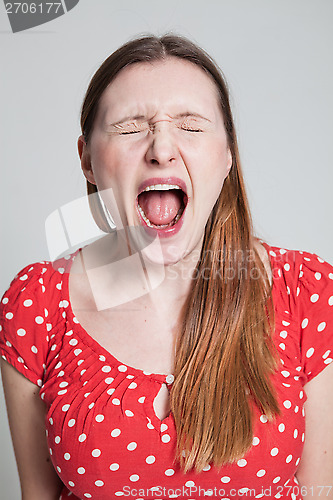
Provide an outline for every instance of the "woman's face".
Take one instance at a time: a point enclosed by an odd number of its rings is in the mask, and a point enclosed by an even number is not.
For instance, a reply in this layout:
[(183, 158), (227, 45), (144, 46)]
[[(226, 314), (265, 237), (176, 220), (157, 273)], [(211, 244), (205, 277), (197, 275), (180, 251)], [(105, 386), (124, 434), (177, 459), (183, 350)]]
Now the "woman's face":
[[(137, 228), (139, 233), (147, 236), (147, 244), (157, 235), (165, 265), (177, 262), (196, 249), (200, 248), (207, 220), (222, 188), (224, 180), (229, 172), (232, 162), (216, 88), (210, 77), (198, 66), (178, 58), (170, 57), (164, 61), (134, 64), (122, 70), (102, 94), (88, 146), (79, 138), (79, 145), (82, 167), (87, 179), (101, 190), (112, 188), (123, 227)], [(157, 254), (151, 252), (151, 261), (158, 260)]]

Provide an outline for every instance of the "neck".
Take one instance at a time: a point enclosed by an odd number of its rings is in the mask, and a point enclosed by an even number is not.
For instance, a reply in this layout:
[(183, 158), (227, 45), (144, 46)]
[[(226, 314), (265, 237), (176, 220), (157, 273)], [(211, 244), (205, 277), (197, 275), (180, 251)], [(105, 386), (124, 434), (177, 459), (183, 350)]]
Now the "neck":
[(84, 263), (93, 296), (98, 310), (103, 310), (134, 303), (138, 306), (142, 306), (157, 311), (162, 315), (167, 315), (180, 310), (189, 292), (192, 281), (192, 276), (199, 258), (202, 242), (182, 259), (177, 262), (166, 265), (162, 263), (157, 263), (145, 257), (144, 251), (138, 252), (125, 236), (123, 232), (114, 232), (84, 248)]

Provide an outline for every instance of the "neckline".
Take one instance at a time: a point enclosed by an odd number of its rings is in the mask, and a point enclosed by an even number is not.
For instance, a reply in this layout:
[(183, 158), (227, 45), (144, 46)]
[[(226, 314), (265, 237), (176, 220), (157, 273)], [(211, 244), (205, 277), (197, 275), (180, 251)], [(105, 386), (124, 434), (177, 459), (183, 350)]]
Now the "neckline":
[[(90, 334), (86, 330), (77, 319), (72, 307), (69, 291), (69, 278), (72, 265), (75, 259), (83, 249), (83, 247), (79, 247), (70, 257), (70, 259), (65, 259), (65, 271), (62, 275), (62, 291), (64, 295), (64, 299), (69, 303), (66, 309), (66, 317), (67, 321), (69, 312), (71, 326), (79, 336), (82, 342), (89, 346), (99, 357), (104, 356), (106, 362), (108, 362), (113, 366), (125, 366), (127, 375), (133, 375), (147, 377), (161, 383), (165, 383), (168, 387), (172, 386), (174, 379), (173, 374), (157, 373), (150, 372), (139, 368), (134, 367), (123, 362), (114, 356), (109, 350), (104, 347)], [(273, 272), (273, 257), (270, 253), (271, 248), (267, 243), (260, 239), (257, 239), (264, 247), (268, 257), (271, 269)], [(274, 277), (272, 272), (272, 294), (275, 288), (274, 285)]]
[(82, 342), (89, 346), (99, 357), (103, 356), (106, 362), (115, 367), (126, 367), (126, 371), (123, 372), (128, 375), (141, 376), (149, 378), (161, 383), (165, 383), (169, 388), (172, 384), (174, 379), (173, 374), (155, 373), (131, 366), (115, 357), (112, 353), (96, 340), (81, 324), (78, 320), (73, 310), (69, 292), (69, 281), (70, 271), (74, 260), (82, 249), (82, 246), (72, 254), (70, 259), (66, 260), (65, 271), (62, 276), (63, 285), (62, 286), (62, 291), (65, 299), (68, 303), (66, 310), (66, 318), (68, 322), (68, 315), (69, 317), (71, 327), (80, 338)]

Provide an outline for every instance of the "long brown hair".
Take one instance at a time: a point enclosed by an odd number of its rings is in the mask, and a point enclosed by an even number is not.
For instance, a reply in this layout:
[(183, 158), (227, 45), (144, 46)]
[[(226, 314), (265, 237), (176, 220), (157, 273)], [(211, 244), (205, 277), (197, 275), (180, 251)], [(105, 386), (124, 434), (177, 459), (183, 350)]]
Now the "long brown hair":
[[(191, 288), (182, 312), (180, 328), (176, 343), (175, 360), (175, 379), (170, 395), (170, 403), (177, 430), (177, 459), (185, 472), (193, 468), (198, 472), (210, 463), (219, 466), (240, 459), (251, 447), (253, 438), (252, 423), (254, 404), (271, 420), (280, 413), (278, 402), (271, 379), (278, 362), (272, 339), (274, 328), (274, 311), (270, 282), (264, 265), (257, 251), (239, 158), (238, 148), (226, 83), (219, 68), (209, 55), (186, 38), (173, 35), (165, 35), (161, 37), (145, 36), (126, 43), (106, 59), (92, 78), (82, 106), (81, 123), (82, 132), (87, 143), (91, 133), (100, 97), (106, 88), (121, 70), (130, 64), (163, 60), (168, 57), (177, 57), (189, 61), (198, 66), (212, 78), (219, 93), (219, 99), (230, 150), (232, 154), (232, 167), (206, 225), (201, 255), (194, 274)], [(97, 223), (102, 229), (107, 230), (104, 218), (98, 206), (91, 206)], [(95, 192), (97, 187), (88, 182), (88, 194)]]

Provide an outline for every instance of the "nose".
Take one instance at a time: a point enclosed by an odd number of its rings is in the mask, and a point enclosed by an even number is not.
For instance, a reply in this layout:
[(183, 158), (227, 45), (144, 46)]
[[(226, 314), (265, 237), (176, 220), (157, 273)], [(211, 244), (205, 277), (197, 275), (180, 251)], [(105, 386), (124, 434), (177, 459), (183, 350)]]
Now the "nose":
[(177, 149), (169, 123), (162, 123), (160, 122), (154, 126), (150, 133), (151, 136), (149, 146), (147, 150), (146, 157), (147, 162), (152, 165), (157, 165), (162, 167), (167, 166), (176, 161), (177, 155)]

